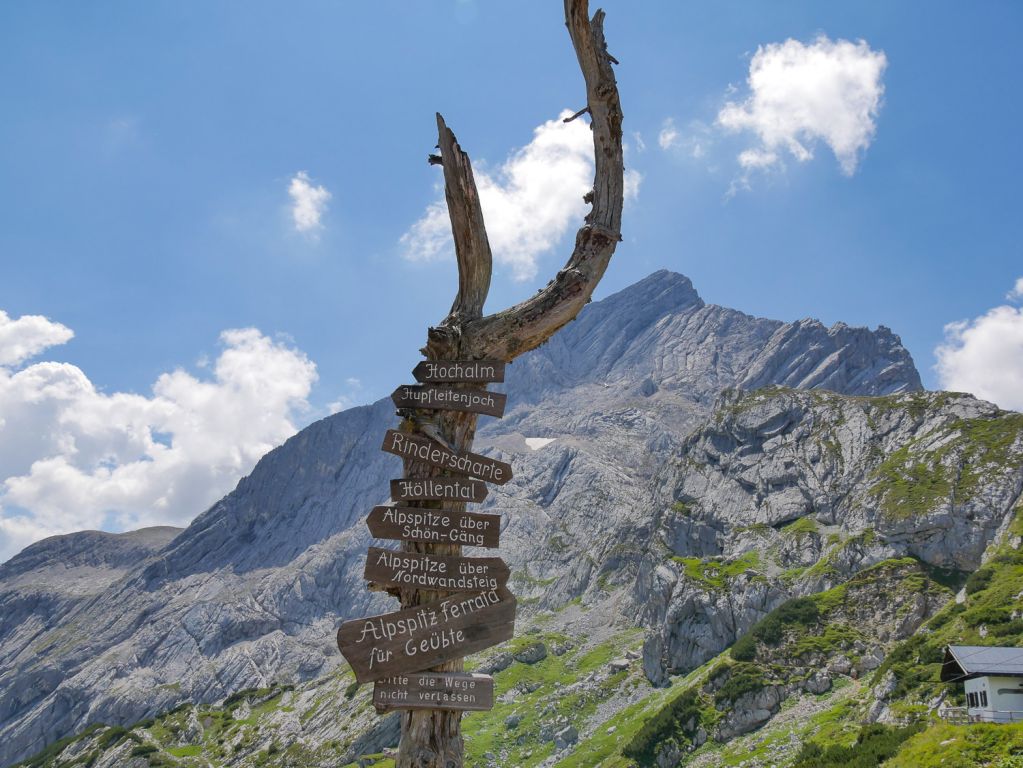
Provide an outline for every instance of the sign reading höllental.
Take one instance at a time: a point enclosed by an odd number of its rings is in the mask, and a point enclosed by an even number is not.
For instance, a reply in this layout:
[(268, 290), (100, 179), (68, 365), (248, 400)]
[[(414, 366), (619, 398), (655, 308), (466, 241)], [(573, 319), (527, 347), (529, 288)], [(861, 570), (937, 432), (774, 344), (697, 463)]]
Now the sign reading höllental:
[(481, 389), (462, 389), (444, 386), (422, 385), (402, 385), (392, 393), (391, 398), (397, 408), (439, 409), (483, 414), (498, 417), (503, 416), (507, 399), (506, 395)]
[(415, 436), (392, 429), (387, 431), (381, 449), (406, 459), (418, 461), (452, 471), (502, 485), (512, 479), (512, 470), (511, 465), (476, 453), (453, 451), (435, 441), (428, 438)]
[(369, 547), (364, 574), (365, 580), (381, 585), (453, 592), (469, 592), (494, 590), (507, 583), (510, 573), (509, 568), (500, 557), (471, 558), (402, 552), (376, 547)]
[(419, 672), (442, 663), (474, 653), (511, 638), (514, 632), (516, 600), (506, 587), (479, 593), (458, 593), (444, 599), (386, 614), (349, 621), (342, 624), (338, 631), (338, 647), (352, 668), (359, 683), (376, 681), (402, 673)]
[(494, 697), (494, 679), (488, 675), (456, 673), (422, 673), (393, 676), (374, 683), (373, 703), (378, 710), (427, 708), (474, 711), (492, 710)]
[(391, 496), (394, 501), (413, 500), (444, 500), (470, 502), (482, 502), (489, 492), (484, 482), (470, 479), (449, 477), (417, 479), (405, 478), (390, 480)]
[(390, 539), (494, 548), (499, 547), (500, 519), (499, 515), (436, 510), (398, 506), (376, 506), (367, 517), (367, 524), (372, 536), (379, 539)]
[(424, 383), (475, 383), (504, 382), (505, 363), (500, 361), (486, 360), (477, 361), (422, 361), (413, 369), (413, 374), (417, 381)]

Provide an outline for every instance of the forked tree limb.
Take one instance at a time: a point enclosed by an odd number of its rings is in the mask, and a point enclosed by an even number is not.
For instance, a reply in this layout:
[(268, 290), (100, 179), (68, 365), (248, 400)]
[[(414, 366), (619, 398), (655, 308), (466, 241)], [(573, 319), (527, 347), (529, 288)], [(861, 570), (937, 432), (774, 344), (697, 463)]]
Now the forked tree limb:
[(445, 194), (454, 241), (459, 275), (459, 289), (445, 324), (459, 324), (479, 318), (489, 290), (492, 270), (492, 257), (479, 197), (468, 156), (459, 146), (453, 133), (446, 125), (442, 116), (437, 113), (438, 136), (445, 181)]
[[(565, 0), (566, 22), (586, 85), (587, 105), (594, 145), (595, 175), (592, 191), (586, 195), (592, 207), (576, 236), (575, 247), (563, 270), (543, 289), (522, 303), (490, 316), (473, 318), (465, 309), (483, 306), (489, 285), (491, 255), (469, 161), (438, 115), (447, 199), (455, 242), (459, 273), (459, 292), (451, 312), (439, 326), (430, 329), (424, 354), (433, 359), (457, 358), (498, 359), (508, 362), (547, 341), (552, 334), (575, 317), (588, 302), (620, 240), (621, 217), (624, 197), (624, 169), (622, 139), (622, 114), (617, 85), (603, 31), (604, 12), (599, 10), (589, 19), (587, 0)], [(450, 138), (450, 150), (444, 147), (445, 136)], [(451, 204), (463, 199), (463, 207)]]

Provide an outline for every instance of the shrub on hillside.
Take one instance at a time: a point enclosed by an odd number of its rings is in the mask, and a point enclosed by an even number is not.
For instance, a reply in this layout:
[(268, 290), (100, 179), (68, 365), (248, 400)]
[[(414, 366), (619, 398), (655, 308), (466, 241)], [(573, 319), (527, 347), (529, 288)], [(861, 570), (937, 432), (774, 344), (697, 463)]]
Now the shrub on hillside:
[(758, 623), (732, 646), (731, 655), (737, 661), (752, 661), (755, 657), (757, 640), (769, 645), (777, 644), (782, 638), (786, 629), (797, 625), (807, 626), (817, 622), (821, 616), (814, 600), (808, 597), (801, 597), (786, 601)]
[(854, 744), (850, 746), (834, 745), (823, 747), (813, 741), (804, 744), (792, 768), (876, 768), (889, 758), (895, 755), (906, 740), (923, 729), (923, 725), (915, 725), (898, 728), (879, 724), (872, 724), (862, 728)]

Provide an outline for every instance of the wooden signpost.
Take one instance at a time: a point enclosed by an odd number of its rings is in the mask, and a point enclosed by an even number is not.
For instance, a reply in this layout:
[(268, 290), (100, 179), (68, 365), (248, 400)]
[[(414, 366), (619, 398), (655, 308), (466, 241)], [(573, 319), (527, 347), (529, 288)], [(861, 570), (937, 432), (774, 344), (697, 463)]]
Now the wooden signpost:
[[(500, 557), (459, 557), (461, 546), (498, 547), (501, 516), (433, 508), (437, 502), (481, 502), (488, 494), (486, 481), (501, 485), (512, 479), (511, 465), (480, 454), (455, 450), (431, 438), (393, 429), (385, 433), (382, 450), (402, 458), (406, 468), (419, 467), (429, 471), (390, 481), (392, 500), (406, 505), (375, 507), (366, 519), (372, 536), (404, 541), (402, 551), (370, 546), (363, 575), (371, 587), (401, 594), (413, 591), (440, 598), (379, 616), (345, 622), (338, 630), (338, 646), (355, 673), (357, 682), (375, 682), (374, 703), (378, 709), (484, 710), (493, 707), (493, 680), (489, 676), (425, 671), (512, 638), (517, 601), (506, 587), (511, 571)], [(400, 386), (391, 397), (401, 411), (442, 410), (502, 416), (507, 396), (482, 389), (430, 384)], [(504, 363), (489, 361), (422, 362), (413, 371), (419, 381), (453, 383), (503, 381)], [(444, 554), (413, 549), (438, 544), (450, 547)]]
[[(485, 316), (483, 312), (491, 284), (493, 256), (470, 160), (441, 115), (437, 114), (438, 154), (429, 155), (430, 164), (441, 167), (458, 271), (458, 290), (447, 316), (428, 329), (423, 361), (412, 372), (422, 387), (411, 385), (394, 393), (402, 422), (399, 430), (388, 433), (383, 449), (403, 458), (404, 479), (391, 481), (391, 500), (409, 503), (404, 507), (451, 515), (449, 522), (432, 520), (409, 527), (397, 521), (374, 521), (371, 526), (389, 525), (388, 534), (400, 539), (403, 553), (460, 558), (461, 542), (452, 539), (456, 516), (466, 516), (465, 504), (486, 498), (486, 481), (501, 484), (512, 478), (510, 465), (470, 452), (480, 414), (501, 415), (504, 403), (481, 394), (478, 385), (504, 381), (505, 364), (542, 345), (575, 317), (591, 298), (620, 240), (625, 183), (622, 114), (611, 56), (604, 37), (602, 10), (590, 17), (587, 0), (564, 0), (565, 20), (585, 83), (586, 103), (568, 122), (587, 114), (593, 143), (594, 181), (584, 198), (590, 209), (576, 235), (571, 256), (545, 287), (516, 305)], [(507, 588), (451, 594), (444, 590), (394, 586), (404, 609), (385, 615), (343, 624), (339, 632), (339, 645), (360, 682), (381, 681), (375, 688), (376, 703), (401, 709), (401, 733), (395, 768), (463, 768), (465, 752), (460, 723), (462, 710), (489, 707), (492, 696), (470, 701), (452, 677), (438, 689), (435, 675), (462, 673), (463, 657), (513, 636), (516, 601)], [(423, 691), (438, 691), (424, 704)]]
[(379, 539), (391, 539), (493, 548), (499, 547), (500, 515), (471, 513), (397, 506), (376, 506), (366, 519), (371, 535)]
[(392, 429), (387, 431), (382, 447), (383, 450), (406, 459), (410, 459), (458, 473), (468, 475), (502, 485), (512, 479), (511, 465), (476, 453), (454, 451), (428, 438), (415, 436)]
[(428, 673), (420, 672), (388, 678), (375, 683), (373, 702), (378, 711), (383, 712), (395, 709), (408, 709), (425, 708), (485, 711), (493, 708), (494, 696), (494, 679), (488, 675), (456, 673)]
[(363, 578), (377, 585), (458, 592), (494, 590), (507, 584), (510, 573), (508, 566), (499, 558), (469, 558), (402, 552), (370, 546)]
[(505, 409), (507, 397), (503, 394), (480, 389), (429, 385), (402, 385), (392, 393), (391, 398), (397, 408), (402, 409), (416, 408), (460, 411), (502, 417)]
[(338, 630), (338, 646), (351, 666), (359, 683), (371, 682), (403, 673), (418, 672), (489, 647), (512, 638), (517, 603), (514, 597), (505, 587), (493, 590), (457, 593), (443, 599), (391, 613), (344, 622)]
[(413, 371), (413, 375), (419, 383), (477, 383), (504, 382), (505, 362), (493, 360), (467, 361), (435, 361), (429, 360), (418, 363)]

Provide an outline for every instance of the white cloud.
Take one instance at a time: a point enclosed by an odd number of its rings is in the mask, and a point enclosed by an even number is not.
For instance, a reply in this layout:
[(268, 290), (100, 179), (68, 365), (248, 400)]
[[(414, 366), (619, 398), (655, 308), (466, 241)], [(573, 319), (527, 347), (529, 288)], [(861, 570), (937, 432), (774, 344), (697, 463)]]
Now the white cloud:
[[(489, 239), (496, 263), (510, 268), (515, 280), (528, 280), (536, 275), (538, 258), (555, 247), (571, 225), (580, 226), (589, 206), (582, 199), (593, 183), (593, 141), (589, 126), (581, 118), (565, 124), (562, 119), (573, 113), (566, 109), (559, 117), (536, 128), (531, 142), (515, 152), (492, 174), (479, 162), (474, 170)], [(437, 200), (429, 205), (424, 214), (401, 238), (405, 257), (413, 261), (430, 261), (453, 258), (450, 226), (442, 189)], [(637, 195), (640, 176), (634, 171), (626, 171), (626, 195)]]
[(60, 323), (53, 322), (44, 317), (36, 315), (26, 315), (12, 321), (5, 311), (0, 310), (0, 366), (8, 366), (17, 365), (38, 354), (49, 347), (64, 344), (74, 336), (73, 331)]
[(1021, 277), (1016, 280), (1014, 287), (1007, 293), (1006, 298), (1011, 301), (1023, 301), (1023, 277)]
[(323, 186), (314, 186), (307, 172), (299, 171), (290, 181), (288, 193), (292, 200), (292, 217), (295, 229), (299, 232), (311, 234), (322, 228), (321, 219), (332, 196), (330, 192)]
[(89, 528), (126, 529), (155, 524), (184, 524), (232, 488), (263, 454), (297, 431), (292, 418), (308, 408), (307, 398), (316, 376), (315, 365), (302, 353), (251, 328), (225, 331), (220, 337), (223, 347), (208, 376), (200, 379), (180, 369), (163, 375), (156, 381), (151, 396), (99, 392), (82, 370), (68, 363), (45, 361), (22, 367), (0, 367), (0, 562), (30, 543), (46, 536)]
[(887, 61), (885, 54), (871, 49), (865, 41), (832, 40), (822, 35), (809, 45), (793, 40), (761, 46), (752, 58), (748, 77), (749, 95), (743, 102), (728, 102), (718, 114), (717, 123), (731, 132), (752, 131), (760, 142), (739, 154), (739, 163), (747, 171), (766, 168), (781, 162), (781, 150), (786, 150), (800, 162), (808, 161), (818, 140), (830, 146), (846, 176), (854, 174), (861, 154), (871, 143), (876, 130), (875, 119), (880, 109), (884, 89), (882, 77)]
[[(1023, 410), (1023, 313), (1023, 309), (1004, 305), (993, 308), (982, 316), (949, 324), (945, 328), (945, 341), (934, 350), (937, 360), (936, 368), (942, 388), (950, 390), (968, 392), (1007, 409)], [(1016, 288), (1020, 288), (1021, 281), (1017, 281)]]
[(658, 136), (658, 143), (662, 150), (667, 150), (675, 146), (679, 143), (681, 137), (673, 119), (669, 118), (664, 121)]

